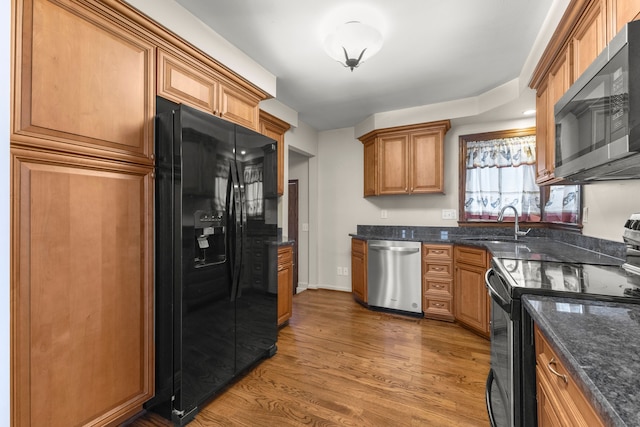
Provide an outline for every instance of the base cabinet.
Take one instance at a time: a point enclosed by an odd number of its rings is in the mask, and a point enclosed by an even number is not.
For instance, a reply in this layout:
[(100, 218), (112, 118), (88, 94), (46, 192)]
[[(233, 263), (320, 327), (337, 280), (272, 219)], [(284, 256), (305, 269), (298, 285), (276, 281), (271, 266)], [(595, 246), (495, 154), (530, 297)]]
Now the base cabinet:
[(352, 238), (352, 245), (351, 267), (352, 275), (352, 294), (356, 300), (362, 303), (367, 303), (367, 242), (360, 239)]
[(291, 318), (292, 314), (293, 282), (293, 248), (289, 245), (278, 247), (277, 267), (278, 277), (278, 283), (277, 314), (278, 318), (277, 322), (278, 326), (282, 326)]
[(453, 306), (453, 249), (452, 245), (443, 245), (423, 244), (422, 249), (422, 268), (423, 276), (422, 285), (423, 295), (422, 308), (425, 318), (450, 321), (454, 321)]
[(489, 296), (485, 286), (485, 275), (488, 263), (488, 255), (486, 250), (477, 247), (455, 246), (454, 252), (455, 264), (455, 285), (454, 289), (455, 301), (455, 319), (464, 326), (485, 337), (489, 338), (490, 334), (489, 323)]
[(12, 298), (12, 426), (115, 425), (134, 415), (153, 394), (153, 255), (152, 168), (15, 148), (12, 152), (12, 195), (22, 203), (14, 203), (12, 214)]
[(538, 406), (538, 423), (539, 427), (572, 426), (585, 426), (596, 427), (605, 425), (583, 393), (578, 384), (551, 346), (537, 325), (534, 328), (536, 359), (536, 387)]

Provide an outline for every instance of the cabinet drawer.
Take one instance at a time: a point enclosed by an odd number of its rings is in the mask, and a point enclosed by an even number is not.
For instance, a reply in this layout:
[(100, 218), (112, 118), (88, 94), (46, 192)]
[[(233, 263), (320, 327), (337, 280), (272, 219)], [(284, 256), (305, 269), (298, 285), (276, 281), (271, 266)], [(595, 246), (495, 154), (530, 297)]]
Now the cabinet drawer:
[(443, 280), (437, 281), (429, 280), (425, 280), (425, 287), (424, 285), (425, 296), (431, 295), (436, 296), (438, 295), (443, 296), (451, 296), (452, 292), (452, 280)]
[(480, 267), (487, 267), (487, 251), (482, 248), (477, 248), (465, 246), (455, 246), (454, 252), (455, 254), (455, 259), (457, 263), (463, 263), (468, 265), (472, 265)]
[(451, 299), (445, 298), (434, 298), (429, 296), (425, 296), (423, 300), (423, 311), (426, 318), (431, 318), (435, 319), (453, 321), (454, 317), (452, 311), (452, 303)]
[(552, 349), (544, 336), (536, 325), (535, 332), (536, 364), (536, 370), (538, 377), (538, 381), (543, 381), (548, 384), (552, 394), (556, 396), (561, 406), (561, 411), (567, 414), (572, 420), (574, 425), (595, 426), (603, 426), (603, 423), (585, 396), (580, 388), (564, 365), (564, 363), (558, 356), (556, 352)]
[(429, 278), (452, 278), (452, 270), (453, 266), (451, 261), (447, 262), (445, 261), (439, 262), (433, 262), (429, 261), (429, 262), (424, 263), (424, 274)]
[(422, 247), (423, 259), (426, 260), (452, 260), (452, 245), (423, 245)]
[(284, 265), (289, 264), (292, 262), (292, 250), (291, 246), (284, 246), (286, 247), (282, 247), (278, 248), (278, 268), (280, 268)]

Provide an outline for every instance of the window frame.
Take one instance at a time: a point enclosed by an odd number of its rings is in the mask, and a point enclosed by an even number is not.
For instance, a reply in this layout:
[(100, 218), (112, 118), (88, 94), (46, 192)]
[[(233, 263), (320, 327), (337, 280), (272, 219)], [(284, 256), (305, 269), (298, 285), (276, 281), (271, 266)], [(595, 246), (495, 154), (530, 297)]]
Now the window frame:
[[(464, 206), (466, 190), (466, 165), (467, 143), (473, 141), (486, 141), (496, 139), (502, 139), (525, 136), (536, 135), (536, 127), (484, 132), (459, 136), (459, 162), (458, 209), (459, 215), (458, 226), (463, 227), (512, 227), (510, 222), (500, 222), (493, 220), (464, 220)], [(581, 231), (583, 227), (582, 222), (582, 209), (583, 205), (582, 188), (580, 188), (580, 199), (576, 223), (568, 223), (546, 222), (542, 220), (544, 217), (544, 208), (549, 197), (550, 191), (549, 186), (539, 185), (540, 191), (541, 217), (541, 222), (520, 222), (522, 227), (533, 228), (545, 228)], [(576, 185), (571, 182), (566, 185)]]

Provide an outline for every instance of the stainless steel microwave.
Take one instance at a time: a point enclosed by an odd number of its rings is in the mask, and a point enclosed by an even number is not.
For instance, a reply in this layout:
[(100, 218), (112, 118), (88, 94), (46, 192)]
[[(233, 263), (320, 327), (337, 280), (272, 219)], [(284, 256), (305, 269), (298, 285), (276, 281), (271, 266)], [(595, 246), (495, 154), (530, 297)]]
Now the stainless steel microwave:
[(629, 23), (615, 36), (604, 50), (576, 81), (555, 105), (554, 111), (555, 121), (555, 176), (578, 182), (586, 182), (599, 180), (635, 179), (640, 177), (640, 20)]

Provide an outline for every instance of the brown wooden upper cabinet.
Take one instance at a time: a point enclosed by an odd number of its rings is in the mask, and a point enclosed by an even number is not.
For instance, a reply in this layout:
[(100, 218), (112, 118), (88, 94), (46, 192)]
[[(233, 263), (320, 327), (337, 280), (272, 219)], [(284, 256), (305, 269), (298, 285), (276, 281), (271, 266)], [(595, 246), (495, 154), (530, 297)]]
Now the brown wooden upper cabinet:
[(567, 9), (554, 34), (534, 71), (530, 85), (537, 92), (536, 109), (537, 183), (541, 185), (562, 184), (563, 180), (555, 175), (555, 130), (554, 105), (601, 52), (607, 44), (627, 22), (640, 18), (640, 0), (586, 0), (572, 2)]
[(359, 138), (364, 147), (364, 196), (400, 194), (444, 193), (444, 136), (450, 128), (449, 120), (435, 122), (375, 130)]
[(259, 132), (277, 141), (277, 194), (280, 196), (284, 194), (284, 150), (285, 152), (284, 136), (286, 132), (290, 127), (288, 123), (264, 111), (260, 110), (259, 115)]
[(242, 87), (220, 75), (213, 69), (184, 53), (177, 51), (170, 52), (158, 48), (158, 95), (178, 103), (183, 103), (202, 110), (254, 130), (259, 130), (259, 109), (258, 105), (261, 98), (258, 93), (253, 93), (248, 89)]
[(65, 0), (55, 2), (36, 0), (24, 0), (18, 10), (19, 30), (16, 40), (16, 72), (14, 86), (14, 103), (11, 140), (14, 145), (29, 146), (151, 165), (153, 150), (153, 126), (155, 87), (155, 49), (148, 37), (142, 37), (143, 32), (134, 32), (128, 25), (109, 19), (109, 10), (94, 11), (105, 7), (99, 4), (93, 8), (79, 6), (76, 2)]

